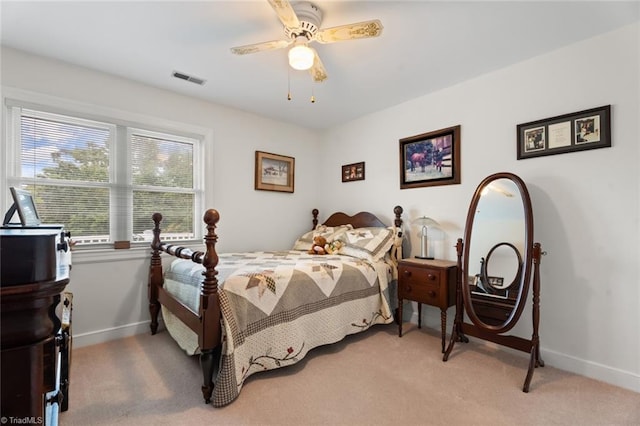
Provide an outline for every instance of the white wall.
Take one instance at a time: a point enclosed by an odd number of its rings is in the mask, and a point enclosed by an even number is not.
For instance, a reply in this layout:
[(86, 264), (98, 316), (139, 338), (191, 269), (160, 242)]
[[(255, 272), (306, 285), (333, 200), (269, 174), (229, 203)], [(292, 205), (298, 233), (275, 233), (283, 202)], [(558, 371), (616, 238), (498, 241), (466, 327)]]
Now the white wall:
[[(296, 237), (312, 227), (311, 210), (317, 206), (317, 182), (313, 175), (303, 171), (315, 169), (319, 150), (319, 136), (313, 131), (161, 90), (97, 72), (2, 47), (2, 80), (3, 96), (11, 96), (25, 92), (36, 99), (54, 98), (74, 107), (85, 106), (90, 111), (107, 111), (146, 119), (171, 126), (178, 122), (206, 131), (210, 142), (206, 149), (206, 186), (205, 207), (218, 209), (221, 216), (217, 231), (219, 236), (218, 250), (225, 251), (291, 248)], [(92, 343), (115, 337), (148, 330), (147, 289), (148, 249), (90, 253), (74, 252), (70, 289), (74, 294), (74, 311), (73, 326), (76, 345)], [(294, 194), (254, 190), (255, 149), (294, 157), (296, 169)], [(5, 148), (0, 153), (4, 164)], [(6, 143), (3, 131), (3, 149)]]
[[(407, 221), (426, 214), (444, 225), (446, 237), (435, 256), (455, 260), (455, 240), (462, 236), (468, 206), (477, 185), (484, 177), (495, 172), (508, 171), (516, 173), (527, 183), (534, 209), (536, 239), (549, 254), (542, 259), (541, 319), (540, 330), (543, 358), (549, 365), (584, 374), (640, 391), (640, 356), (639, 183), (640, 53), (639, 28), (636, 24), (477, 78), (368, 116), (331, 130), (324, 135), (323, 148), (326, 152), (342, 150), (343, 157), (324, 156), (323, 169), (331, 172), (320, 188), (324, 208), (384, 212), (390, 218), (393, 205), (404, 206)], [(601, 106), (612, 105), (612, 148), (516, 161), (516, 128), (518, 124)], [(461, 124), (462, 183), (458, 185), (399, 190), (399, 138)], [(366, 181), (340, 183), (339, 165), (365, 160)], [(427, 310), (428, 326), (439, 327), (438, 310)], [(515, 334), (530, 338), (530, 320), (515, 328)], [(410, 229), (412, 246), (418, 250), (417, 229)]]

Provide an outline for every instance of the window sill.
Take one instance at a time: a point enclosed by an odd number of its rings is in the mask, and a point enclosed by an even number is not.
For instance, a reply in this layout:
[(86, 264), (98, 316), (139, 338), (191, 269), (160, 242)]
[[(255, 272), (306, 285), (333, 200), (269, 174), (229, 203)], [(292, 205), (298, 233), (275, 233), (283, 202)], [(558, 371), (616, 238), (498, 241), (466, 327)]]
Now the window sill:
[[(72, 253), (72, 264), (85, 264), (105, 262), (114, 262), (118, 261), (150, 258), (151, 254), (151, 249), (148, 243), (142, 244), (132, 244), (131, 249), (97, 248), (81, 248), (75, 249)], [(203, 251), (205, 250), (202, 241), (183, 241), (175, 244), (192, 249)]]

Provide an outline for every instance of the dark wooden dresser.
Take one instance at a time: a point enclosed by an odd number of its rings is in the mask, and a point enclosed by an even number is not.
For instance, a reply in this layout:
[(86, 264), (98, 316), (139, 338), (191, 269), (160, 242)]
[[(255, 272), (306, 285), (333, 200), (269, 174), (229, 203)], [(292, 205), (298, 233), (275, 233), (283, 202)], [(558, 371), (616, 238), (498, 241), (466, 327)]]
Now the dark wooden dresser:
[[(61, 389), (68, 385), (68, 364), (63, 366), (63, 360), (68, 360), (70, 351), (70, 336), (68, 326), (63, 327), (62, 318), (64, 290), (69, 282), (68, 274), (60, 276), (60, 263), (56, 256), (65, 247), (64, 235), (57, 231), (46, 231), (30, 233), (26, 230), (15, 232), (2, 230), (0, 240), (3, 274), (0, 284), (1, 380), (0, 414), (4, 424), (57, 424), (58, 410), (67, 406)], [(31, 274), (27, 269), (37, 264), (47, 266), (36, 268)], [(35, 282), (23, 282), (35, 278)]]
[(449, 307), (455, 305), (456, 295), (457, 266), (456, 262), (444, 260), (431, 260), (406, 258), (398, 261), (398, 298), (399, 336), (402, 337), (403, 300), (409, 300), (418, 302), (418, 326), (421, 327), (422, 319), (422, 304), (439, 307), (441, 311), (441, 329), (442, 351), (444, 353), (446, 332), (446, 312)]

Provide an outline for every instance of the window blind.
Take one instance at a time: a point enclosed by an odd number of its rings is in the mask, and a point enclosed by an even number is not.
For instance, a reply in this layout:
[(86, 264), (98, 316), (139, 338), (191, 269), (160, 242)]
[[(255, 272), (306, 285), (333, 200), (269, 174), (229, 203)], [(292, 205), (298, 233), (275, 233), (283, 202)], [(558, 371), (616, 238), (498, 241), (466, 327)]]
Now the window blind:
[(84, 118), (11, 106), (8, 125), (18, 129), (9, 135), (9, 143), (14, 146), (15, 158), (7, 169), (10, 186), (22, 187), (32, 193), (42, 223), (61, 224), (72, 233), (72, 238), (80, 244), (113, 243), (117, 241), (151, 241), (151, 215), (157, 211), (163, 214), (163, 239), (183, 240), (196, 238), (195, 208), (203, 191), (194, 183), (203, 180), (195, 175), (200, 168), (194, 166), (195, 153), (199, 152), (201, 141), (194, 138), (162, 133), (112, 122), (91, 120)]
[(133, 227), (134, 239), (146, 239), (145, 233), (149, 228), (149, 219), (154, 212), (158, 211), (158, 206), (162, 205), (163, 225), (163, 238), (176, 239), (186, 239), (193, 238), (194, 198), (194, 192), (193, 157), (194, 147), (193, 143), (174, 140), (167, 138), (160, 138), (134, 132), (131, 136), (131, 147), (130, 151), (133, 189)]
[(112, 130), (109, 125), (48, 114), (40, 114), (35, 111), (23, 110), (20, 125), (20, 150), (22, 186), (31, 192), (34, 197), (41, 223), (62, 224), (87, 242), (108, 242), (110, 232), (109, 199), (110, 148), (112, 137)]

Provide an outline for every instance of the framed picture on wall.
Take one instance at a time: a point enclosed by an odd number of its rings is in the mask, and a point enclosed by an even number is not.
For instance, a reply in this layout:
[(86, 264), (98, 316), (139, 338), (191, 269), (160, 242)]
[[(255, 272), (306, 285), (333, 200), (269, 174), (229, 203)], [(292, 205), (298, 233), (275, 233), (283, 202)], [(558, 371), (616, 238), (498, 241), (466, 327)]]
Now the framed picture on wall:
[(260, 190), (286, 192), (293, 193), (294, 189), (295, 158), (261, 151), (255, 151), (255, 189)]
[(610, 114), (610, 105), (600, 107), (517, 125), (517, 160), (543, 156), (608, 147), (611, 147)]
[(403, 189), (454, 184), (459, 184), (461, 172), (460, 157), (460, 125), (401, 139), (399, 144), (400, 152), (400, 188)]
[(360, 162), (358, 163), (348, 164), (342, 166), (342, 182), (348, 182), (361, 180), (365, 179), (365, 162)]

